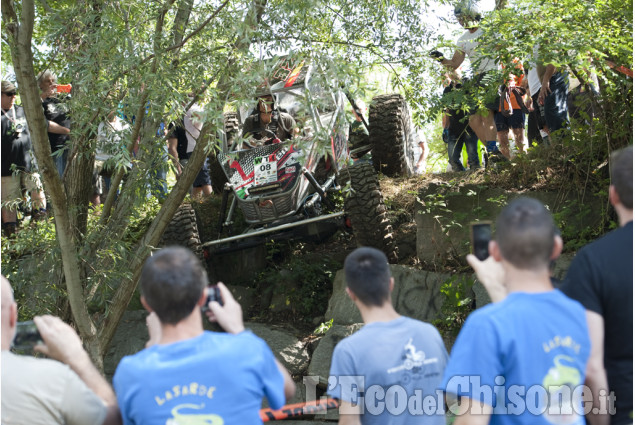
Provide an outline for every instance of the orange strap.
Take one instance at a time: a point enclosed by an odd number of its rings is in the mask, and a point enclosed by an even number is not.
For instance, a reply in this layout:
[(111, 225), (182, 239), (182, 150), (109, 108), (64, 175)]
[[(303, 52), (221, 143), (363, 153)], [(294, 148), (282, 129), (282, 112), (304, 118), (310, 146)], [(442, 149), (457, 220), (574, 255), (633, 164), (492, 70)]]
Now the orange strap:
[(260, 416), (262, 421), (265, 422), (287, 419), (287, 418), (296, 417), (323, 412), (330, 409), (334, 409), (338, 407), (340, 403), (335, 399), (329, 398), (316, 401), (311, 401), (304, 403), (299, 403), (286, 405), (278, 410), (273, 410), (269, 408), (260, 410)]

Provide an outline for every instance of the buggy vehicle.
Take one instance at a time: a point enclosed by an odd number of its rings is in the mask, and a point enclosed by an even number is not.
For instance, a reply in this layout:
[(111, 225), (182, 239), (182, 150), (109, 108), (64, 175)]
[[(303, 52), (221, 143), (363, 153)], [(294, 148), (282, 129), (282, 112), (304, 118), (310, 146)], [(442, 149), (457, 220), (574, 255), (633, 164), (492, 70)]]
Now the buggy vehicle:
[[(352, 160), (348, 142), (349, 123), (345, 115), (353, 103), (342, 91), (324, 87), (325, 73), (317, 66), (307, 61), (284, 58), (277, 63), (273, 76), (258, 95), (273, 94), (277, 109), (291, 114), (297, 122), (300, 134), (290, 140), (281, 142), (272, 134), (265, 143), (252, 148), (239, 150), (238, 146), (247, 146), (236, 135), (236, 130), (250, 114), (244, 109), (226, 117), (226, 137), (222, 141), (219, 152), (211, 157), (210, 170), (214, 186), (223, 193), (217, 239), (200, 245), (210, 255), (247, 248), (267, 241), (300, 237), (320, 240), (347, 226), (351, 228), (359, 245), (372, 246), (384, 251), (391, 261), (398, 258), (376, 171), (381, 171), (387, 175), (411, 175), (413, 171), (413, 139), (416, 135), (407, 104), (401, 95), (385, 95), (376, 97), (370, 106), (369, 134), (369, 145), (355, 148), (358, 157), (372, 150), (373, 163)], [(344, 196), (344, 211), (337, 211), (330, 194), (343, 188), (350, 188)], [(174, 216), (190, 226), (196, 223), (193, 212), (184, 208)], [(248, 228), (240, 234), (234, 234), (235, 215), (239, 209)], [(186, 236), (192, 232), (177, 231), (189, 238), (187, 245), (196, 245), (195, 237)]]

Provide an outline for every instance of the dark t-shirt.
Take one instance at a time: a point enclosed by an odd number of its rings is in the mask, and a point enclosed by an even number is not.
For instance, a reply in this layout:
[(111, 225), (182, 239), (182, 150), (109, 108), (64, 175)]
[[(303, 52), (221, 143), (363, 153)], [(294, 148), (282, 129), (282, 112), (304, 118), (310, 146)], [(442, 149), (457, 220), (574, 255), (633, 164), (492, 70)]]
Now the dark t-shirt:
[(582, 303), (586, 309), (602, 315), (604, 319), (604, 364), (606, 369), (610, 391), (615, 391), (617, 414), (611, 420), (612, 424), (632, 423), (630, 416), (633, 406), (633, 383), (632, 379), (633, 363), (633, 225), (632, 221), (624, 226), (611, 232), (580, 250), (571, 264), (561, 290), (570, 297)]
[(170, 123), (168, 128), (169, 132), (168, 138), (177, 138), (177, 148), (178, 160), (189, 159), (188, 152), (187, 153), (188, 142), (186, 133), (185, 129), (181, 123)]
[(30, 136), (23, 108), (19, 106), (15, 106), (14, 108), (7, 111), (2, 110), (1, 125), (1, 141), (2, 151), (1, 160), (2, 176), (8, 176), (12, 174), (11, 165), (14, 164), (18, 168), (25, 171), (31, 171), (31, 143)]
[[(42, 104), (45, 116), (48, 121), (52, 121), (67, 128), (70, 128), (70, 118), (67, 104), (55, 97), (51, 97), (43, 100)], [(52, 153), (64, 147), (65, 144), (69, 137), (68, 135), (56, 134), (48, 132), (48, 135)]]
[[(263, 130), (266, 130), (274, 131), (278, 139), (282, 141), (292, 138), (293, 134), (293, 130), (296, 124), (294, 118), (287, 113), (280, 111), (274, 111), (274, 116), (272, 116), (272, 120), (268, 125), (264, 125), (260, 120), (258, 112), (247, 117), (243, 126), (243, 136), (249, 135), (257, 140), (264, 139), (268, 139), (272, 136)], [(277, 119), (275, 116), (277, 113)]]
[(444, 88), (443, 94), (444, 98), (449, 99), (452, 103), (452, 107), (447, 109), (446, 112), (449, 118), (449, 128), (448, 126), (449, 133), (455, 137), (458, 137), (465, 132), (468, 125), (468, 121), (469, 113), (460, 109), (461, 105), (453, 99), (458, 93), (452, 93), (453, 91), (462, 87), (462, 84), (458, 83), (453, 83)]

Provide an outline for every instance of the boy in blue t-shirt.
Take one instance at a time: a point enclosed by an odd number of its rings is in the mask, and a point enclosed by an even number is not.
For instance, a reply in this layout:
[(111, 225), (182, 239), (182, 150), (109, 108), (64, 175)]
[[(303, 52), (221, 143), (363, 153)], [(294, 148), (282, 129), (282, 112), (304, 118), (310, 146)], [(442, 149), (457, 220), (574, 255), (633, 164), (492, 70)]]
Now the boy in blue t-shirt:
[(458, 416), (453, 424), (584, 424), (584, 410), (589, 404), (583, 404), (582, 393), (586, 366), (590, 351), (590, 343), (584, 308), (579, 303), (568, 298), (551, 285), (549, 263), (561, 253), (562, 244), (551, 215), (539, 201), (529, 198), (518, 198), (505, 207), (496, 221), (496, 239), (489, 244), (490, 258), (481, 263), (473, 256), (467, 257), (482, 281), (488, 280), (483, 274), (497, 270), (501, 273), (506, 290), (492, 296), (494, 303), (477, 310), (468, 317), (454, 345), (441, 387), (445, 391), (449, 406), (459, 402), (451, 408)]

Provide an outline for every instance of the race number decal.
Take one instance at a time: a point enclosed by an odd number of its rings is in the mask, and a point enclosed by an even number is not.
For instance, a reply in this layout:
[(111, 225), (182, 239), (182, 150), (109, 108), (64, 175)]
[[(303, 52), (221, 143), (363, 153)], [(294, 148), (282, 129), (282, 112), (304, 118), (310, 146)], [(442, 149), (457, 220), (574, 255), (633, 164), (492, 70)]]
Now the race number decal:
[(254, 183), (256, 186), (277, 181), (277, 161), (274, 154), (269, 156), (258, 157), (254, 158)]

